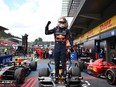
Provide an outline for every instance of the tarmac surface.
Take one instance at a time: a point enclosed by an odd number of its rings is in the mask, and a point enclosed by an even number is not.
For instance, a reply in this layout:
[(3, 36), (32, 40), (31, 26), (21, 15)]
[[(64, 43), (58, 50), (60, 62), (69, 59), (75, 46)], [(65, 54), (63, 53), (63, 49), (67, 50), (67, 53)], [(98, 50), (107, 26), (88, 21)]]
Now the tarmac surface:
[[(81, 72), (82, 75), (84, 79), (81, 81), (83, 82), (82, 87), (116, 87), (116, 85), (109, 85), (105, 79), (97, 78), (93, 76), (89, 75), (84, 72)], [(38, 85), (37, 75), (38, 76), (39, 69), (43, 67), (47, 67), (47, 64), (49, 60), (47, 59), (41, 59), (39, 60), (38, 61), (38, 66), (37, 71), (33, 71), (27, 78), (29, 78), (33, 79), (32, 84), (30, 85), (33, 85), (29, 87), (40, 87)], [(28, 83), (29, 79), (25, 80), (27, 81), (20, 87), (27, 87), (29, 86), (22, 86), (27, 83)]]
[[(39, 59), (38, 62), (37, 66), (37, 70), (36, 71), (32, 71), (28, 77), (26, 77), (25, 82), (24, 84), (21, 84), (17, 86), (12, 84), (8, 86), (2, 86), (0, 83), (0, 87), (39, 87), (38, 84), (38, 75), (39, 69), (43, 67), (47, 67), (47, 64), (49, 60), (47, 59)], [(84, 72), (81, 72), (81, 74), (83, 77), (82, 84), (83, 82), (82, 87), (116, 87), (116, 85), (109, 85), (105, 79), (97, 78), (93, 76), (89, 75)]]

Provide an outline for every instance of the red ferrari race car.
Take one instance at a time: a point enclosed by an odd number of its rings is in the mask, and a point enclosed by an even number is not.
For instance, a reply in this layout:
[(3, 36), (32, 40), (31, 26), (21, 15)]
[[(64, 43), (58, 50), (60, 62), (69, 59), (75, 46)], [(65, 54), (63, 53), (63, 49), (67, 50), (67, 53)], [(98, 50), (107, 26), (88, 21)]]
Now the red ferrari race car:
[(112, 85), (115, 84), (116, 84), (116, 65), (113, 63), (107, 62), (102, 58), (96, 60), (92, 63), (88, 63), (87, 69), (87, 73), (92, 74), (93, 74), (98, 77), (104, 76), (107, 80), (108, 83)]

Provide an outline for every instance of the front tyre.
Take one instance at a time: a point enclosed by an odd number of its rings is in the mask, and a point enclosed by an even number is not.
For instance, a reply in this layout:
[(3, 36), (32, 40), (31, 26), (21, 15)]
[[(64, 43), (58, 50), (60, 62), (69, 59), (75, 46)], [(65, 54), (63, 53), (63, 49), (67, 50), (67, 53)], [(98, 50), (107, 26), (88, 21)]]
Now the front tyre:
[(16, 83), (21, 84), (19, 83), (24, 83), (26, 75), (25, 69), (23, 68), (19, 68), (15, 70), (14, 77), (16, 81)]
[(108, 69), (106, 72), (106, 78), (108, 83), (112, 85), (116, 84), (116, 69), (112, 68), (113, 69)]
[(81, 77), (81, 73), (79, 67), (73, 67), (71, 70), (72, 76), (76, 76)]
[(45, 67), (47, 68), (41, 68), (39, 71), (38, 76), (41, 77), (43, 76), (48, 77), (50, 73), (49, 68)]
[(36, 71), (37, 69), (37, 62), (33, 61), (30, 63), (30, 67), (32, 71)]

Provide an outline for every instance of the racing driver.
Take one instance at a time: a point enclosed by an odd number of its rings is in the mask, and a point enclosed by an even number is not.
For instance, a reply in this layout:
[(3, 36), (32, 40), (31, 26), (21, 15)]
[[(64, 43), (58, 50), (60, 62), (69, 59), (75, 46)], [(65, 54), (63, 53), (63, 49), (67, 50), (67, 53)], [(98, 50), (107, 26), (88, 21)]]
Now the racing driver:
[(59, 65), (61, 61), (62, 66), (62, 70), (63, 70), (61, 74), (62, 78), (63, 76), (65, 80), (66, 72), (66, 44), (67, 40), (69, 40), (71, 47), (73, 45), (73, 41), (71, 33), (69, 29), (68, 28), (68, 24), (66, 18), (63, 16), (59, 18), (58, 21), (57, 26), (52, 29), (49, 30), (49, 25), (51, 24), (51, 20), (50, 22), (49, 20), (45, 28), (45, 33), (46, 35), (53, 34), (54, 34), (55, 43), (54, 52), (55, 67), (55, 78), (56, 78), (55, 82), (57, 83), (58, 78), (59, 74)]

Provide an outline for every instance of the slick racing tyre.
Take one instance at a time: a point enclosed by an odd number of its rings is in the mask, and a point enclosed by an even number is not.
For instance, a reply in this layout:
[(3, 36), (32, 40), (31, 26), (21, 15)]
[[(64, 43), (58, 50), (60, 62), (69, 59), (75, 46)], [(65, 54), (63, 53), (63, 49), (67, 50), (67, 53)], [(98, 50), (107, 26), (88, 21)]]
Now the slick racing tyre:
[(39, 71), (38, 76), (40, 77), (44, 76), (48, 77), (50, 73), (49, 68), (41, 68)]
[(26, 75), (26, 73), (24, 69), (25, 68), (19, 68), (15, 70), (14, 77), (16, 81), (16, 83), (21, 84), (19, 83), (24, 83)]
[(22, 66), (25, 70), (26, 72), (26, 76), (28, 76), (31, 72), (31, 71), (30, 67), (26, 65), (22, 65)]
[(83, 71), (84, 66), (84, 62), (82, 61), (77, 62), (75, 65), (77, 67), (79, 67), (80, 71)]
[(36, 71), (37, 67), (37, 62), (33, 61), (30, 63), (30, 67), (32, 71)]
[(73, 76), (79, 76), (80, 78), (81, 74), (79, 67), (73, 67), (71, 70), (72, 77)]
[(116, 84), (116, 69), (112, 68), (113, 69), (108, 69), (106, 72), (106, 78), (108, 83), (112, 85)]

